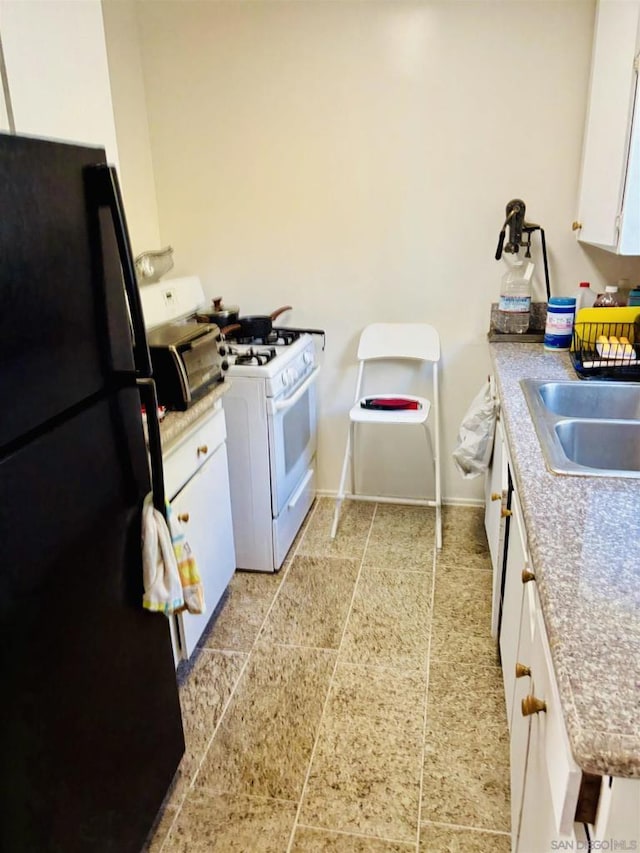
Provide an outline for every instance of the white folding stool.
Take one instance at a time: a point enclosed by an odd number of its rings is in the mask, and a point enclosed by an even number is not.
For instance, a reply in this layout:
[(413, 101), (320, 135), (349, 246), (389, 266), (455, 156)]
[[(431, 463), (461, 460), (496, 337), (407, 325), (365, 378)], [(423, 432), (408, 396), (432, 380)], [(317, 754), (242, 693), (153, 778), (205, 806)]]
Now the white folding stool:
[[(357, 356), (359, 364), (354, 403), (349, 412), (349, 429), (331, 532), (331, 539), (336, 537), (342, 503), (345, 497), (360, 500), (430, 506), (436, 507), (436, 545), (439, 550), (442, 545), (441, 493), (439, 417), (438, 365), (440, 358), (440, 341), (438, 333), (431, 325), (420, 323), (375, 323), (366, 327), (361, 334)], [(435, 489), (435, 499), (399, 498), (360, 495), (355, 492), (354, 445), (356, 424), (389, 424), (409, 426), (421, 425), (424, 429), (427, 441), (433, 453)], [(415, 409), (386, 410), (362, 408), (361, 404), (365, 399), (361, 395), (365, 366), (368, 361), (407, 359), (431, 363), (433, 380), (432, 399), (399, 393), (374, 394), (376, 399), (400, 398), (413, 401), (419, 406)], [(345, 493), (346, 479), (349, 468), (351, 473), (351, 492)], [(432, 411), (433, 434), (431, 436), (428, 421)]]

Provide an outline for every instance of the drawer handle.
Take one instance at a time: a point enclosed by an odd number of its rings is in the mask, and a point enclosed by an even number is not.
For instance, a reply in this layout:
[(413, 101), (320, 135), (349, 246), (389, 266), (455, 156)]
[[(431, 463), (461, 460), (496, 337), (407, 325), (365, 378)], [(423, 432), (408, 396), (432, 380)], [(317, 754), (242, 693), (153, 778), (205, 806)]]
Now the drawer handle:
[(184, 512), (186, 513), (179, 513), (177, 517), (180, 522), (187, 523), (189, 522), (190, 516), (188, 512)]
[(519, 678), (527, 676), (531, 676), (531, 671), (529, 667), (516, 661), (515, 668), (515, 674), (516, 678)]
[(525, 584), (535, 580), (535, 576), (533, 572), (526, 569), (522, 571), (522, 583)]
[(509, 517), (513, 514), (512, 510), (503, 507), (501, 510), (501, 517)]
[(197, 454), (198, 458), (201, 455), (205, 455), (207, 454), (209, 449), (207, 445), (202, 445), (197, 448)]
[(537, 697), (530, 695), (526, 695), (522, 700), (521, 704), (523, 716), (530, 716), (542, 712), (546, 712), (547, 710), (546, 702), (537, 698)]

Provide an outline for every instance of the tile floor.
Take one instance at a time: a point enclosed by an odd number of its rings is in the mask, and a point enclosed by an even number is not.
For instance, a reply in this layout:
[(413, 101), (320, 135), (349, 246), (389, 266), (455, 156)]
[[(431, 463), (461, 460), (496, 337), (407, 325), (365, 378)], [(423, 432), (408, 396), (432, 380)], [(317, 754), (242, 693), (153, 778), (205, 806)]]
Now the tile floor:
[(187, 750), (148, 847), (149, 853), (208, 853), (215, 850), (249, 853), (390, 853), (394, 851), (510, 851), (509, 750), (500, 671), (489, 631), (491, 571), (480, 509), (445, 507), (443, 550), (434, 556), (434, 510), (416, 507), (346, 502), (336, 540), (329, 539), (333, 502), (322, 498), (314, 506), (279, 574), (236, 573), (196, 656), (180, 677)]

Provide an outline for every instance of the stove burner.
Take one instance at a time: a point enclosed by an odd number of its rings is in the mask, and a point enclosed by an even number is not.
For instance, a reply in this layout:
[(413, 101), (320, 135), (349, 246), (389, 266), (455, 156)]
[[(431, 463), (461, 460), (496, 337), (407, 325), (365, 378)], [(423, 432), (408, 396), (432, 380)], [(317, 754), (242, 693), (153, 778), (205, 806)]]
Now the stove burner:
[(237, 365), (245, 365), (249, 364), (264, 365), (268, 363), (275, 358), (277, 354), (275, 347), (265, 350), (258, 350), (251, 348), (243, 353), (239, 353), (237, 349), (230, 347), (229, 354), (235, 356), (233, 363)]
[(260, 337), (238, 337), (232, 332), (227, 333), (225, 337), (234, 342), (240, 344), (251, 344), (265, 346), (287, 346), (293, 344), (300, 336), (301, 332), (298, 330), (292, 330), (284, 328), (272, 328), (272, 330), (268, 335)]

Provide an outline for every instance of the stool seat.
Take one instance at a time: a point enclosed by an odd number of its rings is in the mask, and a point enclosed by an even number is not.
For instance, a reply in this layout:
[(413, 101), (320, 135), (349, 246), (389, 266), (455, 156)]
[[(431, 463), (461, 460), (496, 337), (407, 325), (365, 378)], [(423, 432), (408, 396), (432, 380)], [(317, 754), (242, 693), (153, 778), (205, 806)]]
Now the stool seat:
[[(401, 399), (412, 401), (419, 404), (419, 409), (373, 409), (363, 408), (361, 404), (371, 398), (367, 397), (362, 398), (350, 409), (349, 416), (351, 421), (361, 423), (395, 423), (399, 424), (406, 423), (422, 424), (428, 419), (431, 403), (427, 398), (404, 394)], [(387, 400), (397, 399), (397, 395), (389, 394), (377, 394), (374, 399)]]

